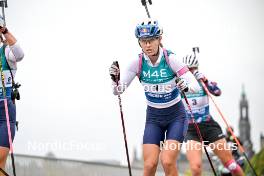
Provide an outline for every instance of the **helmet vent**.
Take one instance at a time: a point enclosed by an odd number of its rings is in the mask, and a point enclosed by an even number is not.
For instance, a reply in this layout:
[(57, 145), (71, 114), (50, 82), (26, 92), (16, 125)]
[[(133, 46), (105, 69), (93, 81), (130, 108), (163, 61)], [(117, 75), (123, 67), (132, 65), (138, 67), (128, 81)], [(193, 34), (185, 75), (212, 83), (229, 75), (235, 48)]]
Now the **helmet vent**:
[(154, 32), (155, 28), (153, 27), (152, 26), (150, 33), (153, 34), (154, 34)]

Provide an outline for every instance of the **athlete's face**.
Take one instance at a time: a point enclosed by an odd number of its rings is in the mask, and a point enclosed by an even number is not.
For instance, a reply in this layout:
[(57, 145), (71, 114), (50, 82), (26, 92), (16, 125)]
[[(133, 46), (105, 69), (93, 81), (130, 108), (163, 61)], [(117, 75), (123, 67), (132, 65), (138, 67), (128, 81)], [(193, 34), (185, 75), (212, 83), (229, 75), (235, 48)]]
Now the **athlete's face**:
[(152, 56), (157, 55), (159, 46), (160, 46), (161, 41), (161, 37), (157, 37), (153, 38), (145, 38), (139, 39), (139, 43), (141, 47), (142, 48), (144, 53), (149, 56)]

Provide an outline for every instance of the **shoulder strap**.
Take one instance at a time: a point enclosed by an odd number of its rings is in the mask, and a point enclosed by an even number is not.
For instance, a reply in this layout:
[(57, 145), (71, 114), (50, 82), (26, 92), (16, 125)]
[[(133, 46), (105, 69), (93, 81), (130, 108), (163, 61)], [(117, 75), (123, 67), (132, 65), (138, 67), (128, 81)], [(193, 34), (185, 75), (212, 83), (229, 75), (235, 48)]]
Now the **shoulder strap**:
[(15, 83), (13, 74), (10, 66), (8, 62), (6, 57), (5, 56), (5, 50), (7, 46), (7, 45), (4, 44), (3, 46), (3, 50), (1, 51), (4, 53), (2, 53), (4, 57), (7, 64), (7, 66), (10, 72), (12, 79), (12, 87), (14, 87)]
[(142, 65), (143, 53), (140, 53), (139, 55), (138, 64), (138, 69), (137, 76), (140, 80), (140, 76), (142, 71)]
[(165, 57), (166, 63), (170, 66), (169, 58), (167, 50), (164, 48), (163, 47), (163, 52)]
[(186, 66), (181, 69), (177, 72), (175, 73), (172, 68), (170, 64), (168, 52), (165, 48), (163, 48), (163, 52), (167, 63), (170, 68), (176, 75), (177, 76), (179, 77), (189, 71), (188, 67)]
[[(165, 48), (163, 48), (163, 52), (165, 57), (166, 62), (172, 71), (174, 72), (170, 64), (168, 52)], [(175, 73), (176, 75), (177, 77), (177, 73)]]

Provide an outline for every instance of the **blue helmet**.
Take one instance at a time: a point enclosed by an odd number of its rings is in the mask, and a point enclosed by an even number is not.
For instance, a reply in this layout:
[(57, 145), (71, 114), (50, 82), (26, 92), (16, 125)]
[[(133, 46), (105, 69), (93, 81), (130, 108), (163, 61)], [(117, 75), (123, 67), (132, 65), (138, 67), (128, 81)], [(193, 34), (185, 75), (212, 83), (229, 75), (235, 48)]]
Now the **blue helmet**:
[(136, 38), (140, 39), (141, 38), (157, 37), (161, 36), (163, 32), (162, 28), (158, 25), (158, 21), (149, 19), (145, 21), (140, 24), (137, 25), (135, 30), (135, 34)]

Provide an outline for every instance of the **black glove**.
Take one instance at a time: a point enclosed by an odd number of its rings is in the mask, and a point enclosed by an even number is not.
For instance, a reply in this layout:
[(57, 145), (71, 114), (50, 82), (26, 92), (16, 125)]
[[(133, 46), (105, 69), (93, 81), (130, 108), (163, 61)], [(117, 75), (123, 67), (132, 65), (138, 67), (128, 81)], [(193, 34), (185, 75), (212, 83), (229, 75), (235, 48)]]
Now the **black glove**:
[(175, 83), (176, 81), (176, 85), (181, 92), (188, 92), (188, 88), (189, 90), (188, 85), (188, 84), (185, 79), (179, 78), (180, 77), (176, 78)]
[(118, 82), (120, 79), (120, 71), (118, 61), (114, 61), (109, 69), (109, 73), (111, 77), (111, 78), (114, 82)]

